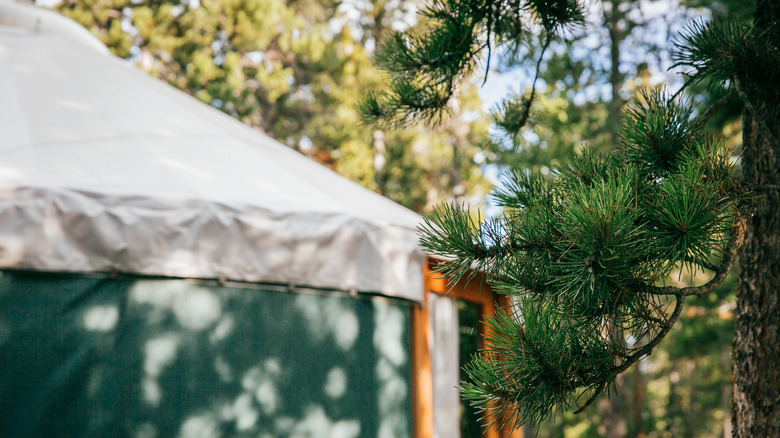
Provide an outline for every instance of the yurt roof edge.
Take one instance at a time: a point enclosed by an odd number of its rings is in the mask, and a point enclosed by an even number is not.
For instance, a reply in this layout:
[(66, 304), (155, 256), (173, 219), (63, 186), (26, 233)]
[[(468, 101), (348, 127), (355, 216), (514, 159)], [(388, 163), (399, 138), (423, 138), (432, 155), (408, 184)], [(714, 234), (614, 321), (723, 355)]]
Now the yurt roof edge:
[(52, 271), (91, 272), (113, 271), (151, 275), (281, 283), (374, 293), (415, 300), (422, 298), (422, 265), (425, 260), (417, 242), (418, 215), (362, 187), (193, 98), (142, 73), (110, 55), (98, 41), (77, 24), (52, 12), (0, 1), (0, 85), (10, 98), (0, 102), (0, 217), (0, 267)]

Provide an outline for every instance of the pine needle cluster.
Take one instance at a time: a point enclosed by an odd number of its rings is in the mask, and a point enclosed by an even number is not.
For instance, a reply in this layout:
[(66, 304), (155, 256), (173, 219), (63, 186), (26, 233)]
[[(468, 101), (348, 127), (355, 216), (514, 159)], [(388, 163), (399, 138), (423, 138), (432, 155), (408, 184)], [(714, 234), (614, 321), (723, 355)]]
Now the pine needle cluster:
[[(486, 50), (488, 66), (492, 47), (517, 45), (528, 38), (540, 37), (545, 40), (545, 48), (553, 37), (580, 23), (583, 18), (582, 7), (577, 0), (432, 0), (425, 11), (421, 12), (422, 18), (419, 28), (401, 32), (395, 32), (385, 37), (376, 54), (376, 61), (389, 76), (389, 85), (385, 91), (367, 93), (355, 107), (363, 122), (391, 126), (399, 126), (419, 121), (436, 124), (449, 114), (448, 102), (456, 95), (460, 82), (471, 76)], [(514, 133), (525, 124), (533, 97), (518, 96), (501, 117), (508, 129)], [(534, 28), (540, 28), (542, 32), (535, 32)]]
[[(509, 315), (500, 312), (488, 320), (487, 348), (470, 361), (461, 390), (464, 397), (495, 421), (516, 426), (526, 422), (537, 423), (558, 409), (583, 408), (610, 387), (617, 375), (651, 352), (679, 316), (685, 297), (704, 293), (716, 285), (730, 268), (741, 240), (745, 208), (739, 174), (729, 150), (719, 141), (704, 135), (690, 105), (672, 100), (663, 91), (639, 95), (622, 124), (622, 141), (612, 155), (600, 156), (587, 151), (556, 170), (557, 177), (551, 180), (518, 169), (507, 175), (495, 198), (505, 209), (504, 217), (480, 222), (474, 221), (467, 209), (444, 205), (435, 211), (421, 227), (422, 243), (426, 250), (449, 260), (440, 266), (440, 272), (456, 281), (476, 268), (487, 273), (494, 288), (517, 299)], [(663, 285), (673, 272), (684, 268), (711, 272), (712, 279), (704, 284), (681, 289)]]
[(675, 42), (676, 48), (672, 58), (676, 61), (673, 67), (687, 67), (691, 69), (687, 74), (689, 78), (685, 86), (707, 80), (711, 84), (728, 87), (739, 96), (748, 112), (756, 121), (764, 137), (773, 142), (777, 141), (769, 122), (780, 116), (776, 103), (780, 100), (780, 33), (773, 31), (775, 25), (757, 19), (752, 22), (739, 22), (735, 21), (717, 22), (698, 21), (691, 24)]

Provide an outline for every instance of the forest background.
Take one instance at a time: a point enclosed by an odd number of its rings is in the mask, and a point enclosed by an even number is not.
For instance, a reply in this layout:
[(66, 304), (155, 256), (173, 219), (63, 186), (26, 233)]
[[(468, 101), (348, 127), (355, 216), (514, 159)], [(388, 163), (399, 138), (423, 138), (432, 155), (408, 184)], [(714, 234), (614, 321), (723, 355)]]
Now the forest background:
[[(543, 60), (537, 88), (538, 96), (527, 128), (513, 137), (502, 136), (491, 124), (490, 112), (503, 110), (498, 97), (530, 86), (541, 47), (531, 44), (505, 53), (494, 53), (480, 75), (459, 90), (459, 104), (449, 106), (454, 116), (437, 128), (378, 129), (360, 123), (353, 106), (366, 91), (381, 88), (383, 77), (371, 58), (384, 33), (416, 25), (416, 11), (422, 0), (67, 0), (51, 6), (82, 24), (121, 58), (324, 164), (360, 184), (424, 215), (440, 202), (466, 203), (476, 208), (488, 204), (491, 184), (501, 184), (498, 175), (506, 168), (528, 168), (547, 173), (585, 145), (604, 151), (614, 144), (622, 106), (641, 88), (679, 87), (683, 79), (672, 70), (668, 50), (673, 36), (693, 19), (747, 15), (752, 8), (736, 0), (588, 0), (588, 21), (565, 41), (554, 41)], [(580, 415), (562, 414), (530, 433), (542, 437), (730, 437), (731, 362), (730, 355), (734, 326), (736, 274), (722, 286), (689, 305), (660, 349), (618, 379), (619, 389)], [(736, 98), (709, 120), (714, 132), (735, 147), (741, 141), (740, 104)], [(704, 84), (695, 89), (694, 99), (706, 104), (722, 97)]]

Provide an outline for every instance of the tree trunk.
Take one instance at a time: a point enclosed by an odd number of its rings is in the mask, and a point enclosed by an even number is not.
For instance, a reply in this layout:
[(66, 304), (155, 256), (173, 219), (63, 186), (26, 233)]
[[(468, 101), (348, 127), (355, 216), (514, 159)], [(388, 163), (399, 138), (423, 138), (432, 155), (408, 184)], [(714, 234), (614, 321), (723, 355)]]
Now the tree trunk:
[[(778, 366), (780, 355), (780, 310), (778, 306), (778, 288), (780, 284), (780, 197), (776, 190), (758, 191), (755, 212), (750, 220), (741, 261), (741, 271), (737, 302), (734, 348), (732, 355), (734, 376), (733, 431), (735, 437), (780, 437), (780, 371)], [(748, 182), (757, 185), (780, 184), (776, 168), (778, 149), (762, 136), (753, 117), (746, 114), (744, 125), (743, 168)], [(774, 125), (780, 125), (780, 119)]]
[[(771, 189), (763, 190), (761, 186), (780, 184), (778, 161), (780, 150), (777, 140), (780, 136), (780, 102), (775, 101), (777, 93), (761, 93), (761, 85), (770, 89), (778, 84), (752, 84), (750, 72), (746, 72), (744, 85), (754, 111), (746, 109), (743, 125), (743, 171), (747, 183), (757, 187), (756, 210), (750, 219), (741, 262), (741, 271), (736, 314), (736, 331), (732, 356), (734, 373), (733, 436), (739, 438), (780, 437), (780, 338), (780, 309), (778, 299), (780, 284), (780, 192)], [(757, 27), (768, 30), (767, 37), (777, 39), (780, 31), (780, 4), (774, 0), (759, 0), (755, 18)], [(771, 139), (766, 134), (767, 128), (772, 132)]]

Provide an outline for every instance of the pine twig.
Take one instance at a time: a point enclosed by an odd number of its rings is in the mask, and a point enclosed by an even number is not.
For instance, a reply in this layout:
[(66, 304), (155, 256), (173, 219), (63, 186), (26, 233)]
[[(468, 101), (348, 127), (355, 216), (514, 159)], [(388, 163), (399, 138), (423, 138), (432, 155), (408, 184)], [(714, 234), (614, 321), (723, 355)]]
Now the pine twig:
[(720, 284), (726, 277), (732, 266), (736, 258), (737, 253), (743, 242), (745, 233), (746, 225), (744, 219), (738, 218), (735, 226), (735, 230), (728, 243), (719, 267), (715, 272), (715, 276), (705, 284), (700, 286), (692, 286), (683, 288), (679, 288), (672, 286), (661, 287), (649, 286), (645, 287), (645, 292), (654, 295), (672, 295), (678, 297), (697, 296), (701, 296), (710, 291)]
[(603, 383), (600, 386), (585, 403), (572, 413), (576, 414), (574, 415), (581, 413), (597, 399), (603, 392), (607, 384)]
[(552, 34), (548, 32), (545, 39), (538, 61), (537, 61), (535, 74), (531, 89), (531, 94), (525, 109), (524, 110), (524, 120), (527, 120), (531, 105), (535, 97), (535, 87), (538, 80), (541, 68), (541, 64), (543, 60), (545, 54), (548, 48), (551, 43), (552, 38)]
[(626, 370), (634, 363), (651, 352), (665, 337), (669, 332), (680, 315), (682, 311), (686, 296), (675, 296), (675, 307), (672, 314), (657, 335), (650, 341), (627, 358), (621, 365), (617, 367), (610, 373), (611, 377), (610, 378), (614, 377)]
[(699, 79), (695, 76), (691, 76), (688, 80), (686, 80), (682, 86), (668, 99), (667, 103), (671, 103), (673, 101), (689, 86), (695, 82)]
[(663, 325), (663, 327), (654, 338), (631, 355), (626, 358), (620, 365), (615, 367), (605, 376), (600, 378), (601, 382), (598, 390), (586, 401), (584, 405), (577, 409), (574, 414), (580, 413), (596, 400), (600, 396), (608, 382), (627, 369), (639, 360), (649, 354), (665, 337), (670, 331), (674, 324), (681, 314), (686, 296), (682, 295), (675, 295), (675, 308), (670, 316)]
[(491, 39), (493, 15), (492, 10), (488, 12), (487, 27), (487, 32), (486, 41), (488, 52), (484, 79), (482, 85), (483, 86), (486, 84), (488, 77), (490, 67), (492, 52)]

